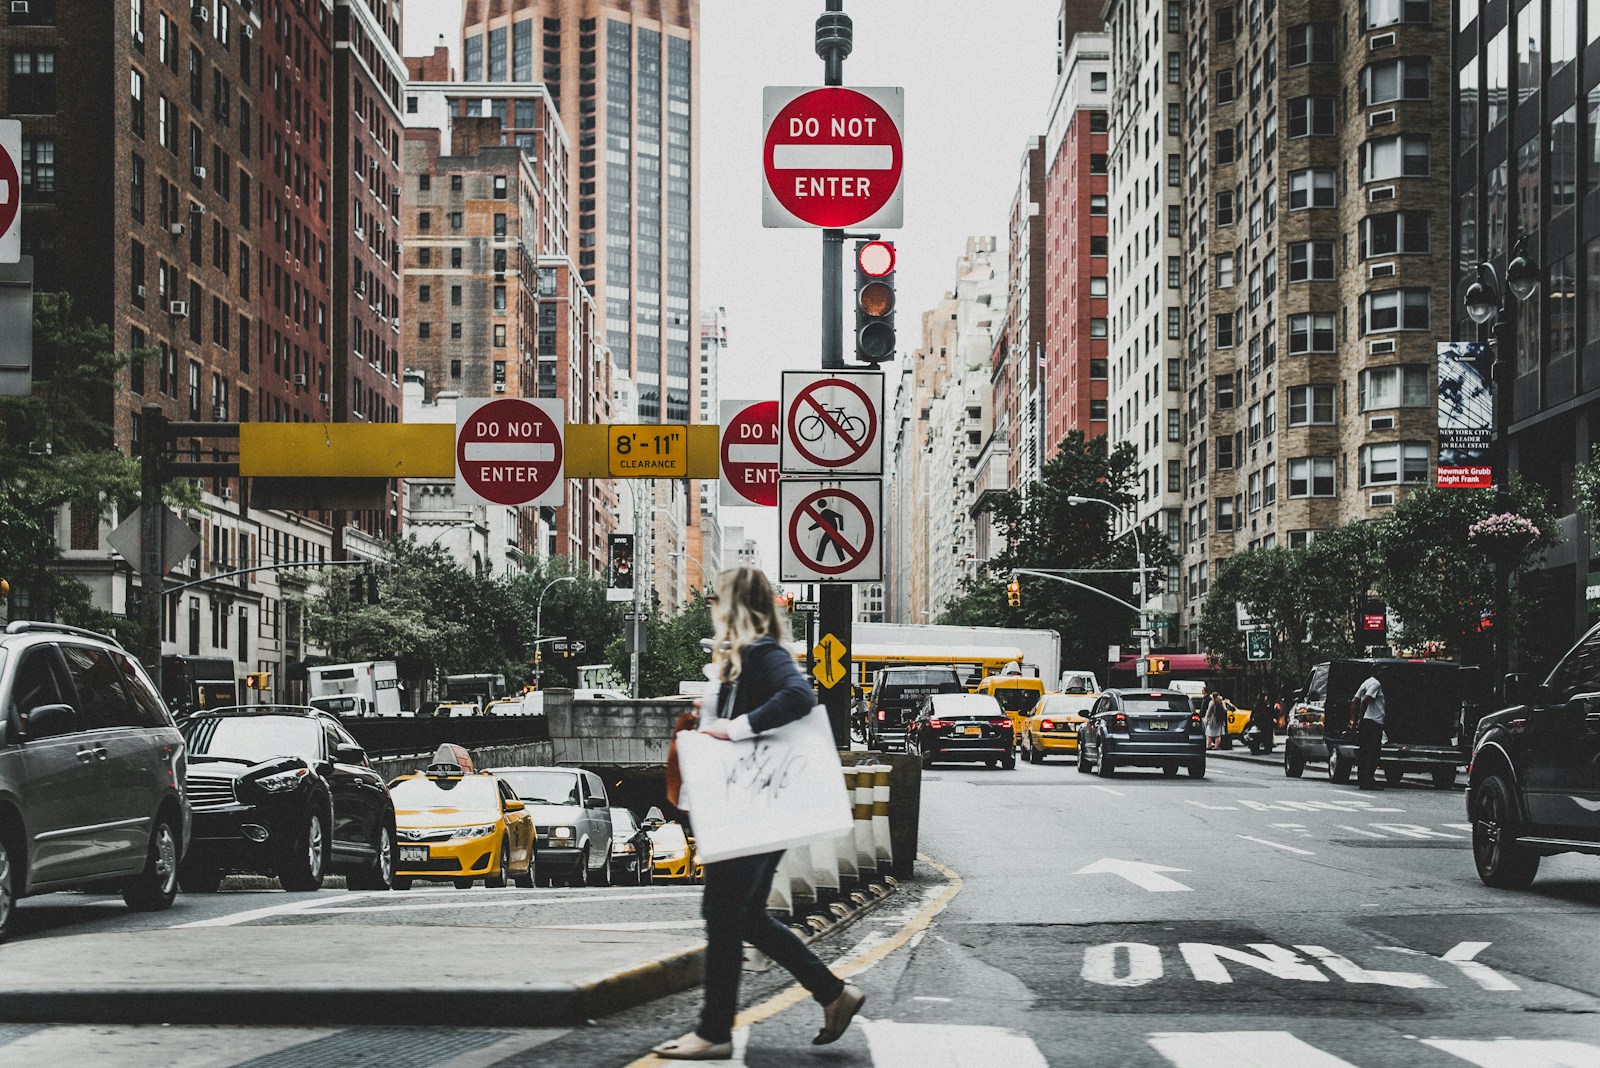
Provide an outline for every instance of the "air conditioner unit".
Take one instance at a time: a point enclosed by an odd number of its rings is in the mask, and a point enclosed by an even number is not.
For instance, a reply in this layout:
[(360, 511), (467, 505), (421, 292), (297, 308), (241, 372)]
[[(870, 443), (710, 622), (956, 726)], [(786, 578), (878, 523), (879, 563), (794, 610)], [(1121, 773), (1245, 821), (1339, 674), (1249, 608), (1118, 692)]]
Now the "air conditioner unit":
[(1396, 273), (1396, 266), (1393, 260), (1369, 265), (1369, 279), (1373, 279), (1385, 277), (1393, 277)]
[(205, 214), (207, 209), (204, 204), (196, 201), (191, 201), (189, 209), (190, 213), (198, 215)]
[(136, 286), (134, 291), (135, 297), (142, 300), (146, 297), (147, 290), (145, 285), (140, 285)]
[(201, 166), (197, 166), (193, 168), (193, 177), (198, 180), (204, 181), (207, 176), (207, 171), (205, 167)]
[(188, 305), (186, 301), (180, 300), (173, 300), (168, 302), (167, 307), (169, 314), (175, 318), (186, 318), (188, 314)]
[(1369, 422), (1369, 431), (1392, 430), (1395, 426), (1395, 418), (1392, 416), (1377, 416), (1371, 418)]
[(1392, 354), (1395, 350), (1395, 343), (1393, 339), (1386, 339), (1384, 340), (1376, 340), (1369, 342), (1369, 355)]
[(1377, 34), (1371, 37), (1368, 42), (1369, 51), (1374, 51), (1395, 46), (1397, 39), (1395, 32), (1386, 32), (1388, 33)]
[(1373, 187), (1368, 191), (1369, 203), (1373, 203), (1395, 199), (1396, 193), (1396, 187), (1391, 185)]
[(358, 239), (365, 239), (365, 230), (358, 224), (353, 227), (353, 234)]
[(320, 403), (327, 404), (330, 398), (328, 394), (324, 392), (325, 393), (319, 393), (318, 398)]
[(132, 38), (134, 43), (139, 46), (143, 46), (145, 39), (142, 31), (135, 29), (132, 33)]
[(249, 40), (253, 38), (254, 34), (254, 29), (252, 25), (248, 23), (246, 23), (241, 26), (241, 34), (245, 40)]
[(201, 3), (195, 3), (191, 9), (191, 15), (194, 21), (202, 23), (208, 22), (210, 18), (210, 9)]
[(1392, 108), (1385, 109), (1373, 112), (1368, 115), (1368, 122), (1369, 128), (1381, 125), (1393, 124), (1396, 120), (1396, 110)]
[(303, 374), (294, 374), (292, 380), (293, 384), (298, 387), (303, 387), (307, 385), (307, 375)]
[(28, 14), (30, 10), (28, 0), (11, 0), (10, 7), (11, 14)]
[(185, 230), (185, 224), (176, 222), (169, 225), (169, 231), (172, 235), (177, 236), (182, 235)]
[(230, 500), (234, 497), (234, 492), (231, 486), (223, 487), (221, 495), (224, 500)]
[(1391, 492), (1373, 493), (1369, 499), (1369, 505), (1373, 507), (1389, 507), (1394, 505), (1395, 501), (1395, 495)]
[(494, 392), (499, 393), (507, 392), (507, 385), (504, 383), (495, 383), (493, 387)]

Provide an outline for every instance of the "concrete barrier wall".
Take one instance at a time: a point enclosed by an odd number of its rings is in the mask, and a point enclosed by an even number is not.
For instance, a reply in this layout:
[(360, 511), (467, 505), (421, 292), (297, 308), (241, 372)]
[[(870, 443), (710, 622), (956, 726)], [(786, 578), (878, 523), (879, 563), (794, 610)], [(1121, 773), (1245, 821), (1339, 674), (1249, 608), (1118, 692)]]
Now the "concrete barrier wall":
[(546, 716), (556, 764), (589, 767), (661, 767), (665, 764), (672, 727), (679, 715), (693, 708), (689, 702), (631, 701), (573, 701), (569, 691), (547, 691), (545, 700)]
[[(551, 742), (532, 742), (522, 744), (468, 747), (476, 767), (481, 769), (516, 766), (548, 766), (553, 763)], [(425, 768), (431, 760), (431, 753), (408, 757), (373, 759), (372, 766), (387, 780)]]

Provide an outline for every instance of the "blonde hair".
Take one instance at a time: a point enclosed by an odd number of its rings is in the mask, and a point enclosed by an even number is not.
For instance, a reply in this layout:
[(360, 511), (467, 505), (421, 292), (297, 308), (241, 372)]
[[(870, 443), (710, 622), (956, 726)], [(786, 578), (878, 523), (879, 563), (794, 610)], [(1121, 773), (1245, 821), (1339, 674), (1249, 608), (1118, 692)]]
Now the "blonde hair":
[(769, 637), (781, 643), (785, 640), (783, 614), (777, 605), (774, 590), (766, 575), (758, 569), (742, 566), (720, 572), (713, 581), (712, 619), (714, 630), (714, 663), (726, 664), (724, 671), (726, 679), (737, 679), (742, 669), (742, 656), (748, 646), (762, 637)]

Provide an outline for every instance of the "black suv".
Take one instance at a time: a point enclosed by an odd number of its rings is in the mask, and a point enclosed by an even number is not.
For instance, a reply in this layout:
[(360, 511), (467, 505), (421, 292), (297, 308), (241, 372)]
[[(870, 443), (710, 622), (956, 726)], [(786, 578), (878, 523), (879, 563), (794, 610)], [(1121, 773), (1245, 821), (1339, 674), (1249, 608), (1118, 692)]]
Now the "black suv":
[(1533, 881), (1542, 857), (1568, 851), (1600, 856), (1600, 629), (1598, 625), (1564, 656), (1541, 685), (1525, 674), (1506, 676), (1506, 697), (1511, 706), (1482, 717), (1478, 724), (1469, 773), (1467, 811), (1472, 822), (1473, 852), (1478, 875), (1487, 886), (1523, 889)]
[(885, 668), (875, 672), (868, 711), (868, 748), (877, 751), (906, 750), (907, 726), (914, 718), (923, 699), (932, 694), (960, 694), (968, 692), (954, 667), (914, 666)]
[(189, 744), (188, 796), (194, 812), (193, 840), (180, 872), (183, 889), (193, 892), (213, 892), (227, 872), (274, 873), (287, 891), (319, 890), (328, 870), (345, 873), (349, 889), (388, 890), (394, 885), (395, 810), (385, 781), (370, 765), (364, 752), (333, 715), (304, 706), (262, 705), (201, 711), (185, 721), (181, 729)]

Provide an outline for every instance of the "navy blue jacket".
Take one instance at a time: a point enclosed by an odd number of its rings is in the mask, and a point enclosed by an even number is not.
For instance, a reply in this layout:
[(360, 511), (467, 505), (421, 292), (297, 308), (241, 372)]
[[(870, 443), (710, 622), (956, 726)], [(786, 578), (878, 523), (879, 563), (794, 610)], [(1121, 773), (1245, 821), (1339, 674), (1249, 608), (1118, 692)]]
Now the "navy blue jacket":
[(805, 717), (818, 702), (797, 665), (794, 656), (788, 649), (770, 637), (762, 637), (749, 645), (743, 652), (741, 674), (737, 680), (732, 708), (722, 712), (729, 719), (747, 714), (752, 729), (759, 734)]

